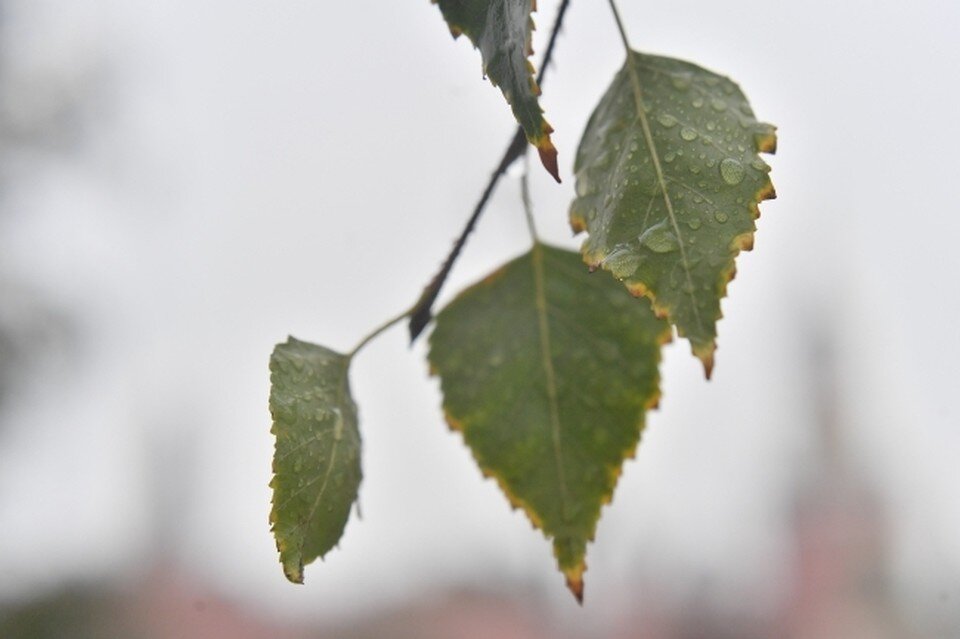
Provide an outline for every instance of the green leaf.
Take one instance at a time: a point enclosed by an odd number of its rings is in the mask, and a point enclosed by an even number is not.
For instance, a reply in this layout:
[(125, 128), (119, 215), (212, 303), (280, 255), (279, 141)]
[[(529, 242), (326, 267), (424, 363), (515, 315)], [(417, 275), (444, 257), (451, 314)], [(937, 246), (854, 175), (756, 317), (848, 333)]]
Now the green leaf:
[(537, 6), (535, 0), (435, 0), (454, 37), (464, 33), (481, 52), (484, 72), (494, 86), (499, 86), (530, 143), (537, 148), (544, 167), (559, 182), (557, 152), (550, 139), (550, 134), (553, 130), (545, 120), (538, 99), (540, 91), (534, 76), (534, 67), (527, 59), (532, 53), (531, 41), (533, 26), (531, 15)]
[(717, 320), (721, 317), (720, 302), (735, 271), (734, 259), (740, 250), (751, 250), (759, 201), (775, 197), (768, 166), (757, 153), (776, 151), (775, 127), (757, 121), (741, 90), (731, 80), (684, 61), (632, 52), (592, 115), (579, 146), (575, 166), (577, 195), (570, 208), (570, 220), (575, 232), (586, 230), (589, 234), (581, 249), (587, 264), (608, 270), (635, 295), (649, 296), (658, 315), (666, 316), (691, 343), (694, 354), (703, 361), (708, 378), (712, 369)]
[(632, 456), (643, 428), (645, 410), (657, 403), (661, 344), (670, 339), (670, 325), (654, 316), (649, 306), (630, 299), (613, 280), (589, 275), (577, 253), (537, 244), (530, 252), (513, 260), (460, 295), (438, 315), (429, 353), (431, 370), (440, 376), (447, 422), (461, 432), (484, 474), (495, 478), (513, 506), (522, 508), (536, 527), (553, 540), (555, 556), (571, 590), (581, 599), (586, 546), (593, 538), (602, 505), (610, 501), (624, 459)]
[(303, 583), (303, 566), (325, 554), (338, 543), (356, 498), (362, 475), (360, 464), (360, 439), (356, 406), (350, 394), (348, 379), (349, 358), (326, 348), (291, 338), (276, 346), (270, 360), (271, 380), (270, 407), (273, 423), (271, 431), (277, 438), (273, 465), (273, 506), (270, 518), (285, 575), (292, 582)]

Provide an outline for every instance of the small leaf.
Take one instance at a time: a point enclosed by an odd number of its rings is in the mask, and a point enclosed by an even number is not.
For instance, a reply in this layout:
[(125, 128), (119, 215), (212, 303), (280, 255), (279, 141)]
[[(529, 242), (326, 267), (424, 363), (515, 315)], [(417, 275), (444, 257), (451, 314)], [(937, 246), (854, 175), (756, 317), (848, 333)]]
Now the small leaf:
[(484, 474), (495, 478), (513, 506), (523, 509), (535, 527), (552, 539), (557, 562), (575, 596), (582, 597), (586, 544), (593, 539), (602, 504), (609, 502), (625, 458), (632, 456), (644, 424), (644, 412), (658, 400), (660, 346), (671, 337), (669, 324), (655, 317), (649, 306), (630, 299), (614, 281), (589, 275), (576, 253), (538, 244), (528, 254), (518, 257), (463, 293), (438, 315), (429, 355), (432, 370), (440, 376), (446, 416), (451, 427), (461, 432)]
[(272, 433), (277, 437), (273, 465), (273, 506), (270, 518), (285, 575), (292, 582), (303, 583), (303, 566), (325, 554), (338, 543), (356, 499), (361, 478), (359, 433), (356, 406), (351, 397), (348, 382), (349, 358), (323, 347), (291, 338), (276, 346), (270, 360), (271, 380), (270, 409), (273, 420)]
[(657, 313), (668, 318), (691, 343), (693, 352), (703, 361), (708, 378), (712, 367), (720, 300), (735, 272), (734, 259), (740, 250), (751, 250), (759, 201), (776, 197), (767, 166), (757, 152), (775, 152), (774, 127), (757, 121), (742, 92), (731, 80), (683, 61), (632, 52), (592, 115), (579, 146), (575, 166), (577, 195), (570, 208), (570, 220), (575, 232), (586, 230), (590, 235), (581, 248), (585, 262), (612, 272), (633, 294), (649, 296)]
[(499, 86), (530, 143), (537, 148), (544, 167), (559, 182), (557, 152), (550, 139), (550, 134), (553, 130), (545, 120), (538, 99), (540, 91), (534, 76), (534, 67), (527, 59), (532, 53), (531, 41), (533, 26), (531, 15), (537, 6), (535, 0), (435, 0), (454, 37), (464, 33), (481, 52), (484, 72), (494, 86)]

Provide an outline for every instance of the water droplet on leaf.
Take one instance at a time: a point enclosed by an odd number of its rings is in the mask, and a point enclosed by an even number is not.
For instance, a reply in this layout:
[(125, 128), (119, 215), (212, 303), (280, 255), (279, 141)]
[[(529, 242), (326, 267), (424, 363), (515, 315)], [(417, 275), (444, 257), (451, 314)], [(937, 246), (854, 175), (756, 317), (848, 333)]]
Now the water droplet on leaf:
[(745, 173), (743, 165), (738, 161), (732, 158), (726, 158), (721, 161), (719, 169), (722, 177), (725, 182), (730, 185), (735, 185), (740, 183), (744, 179)]
[(665, 113), (660, 113), (657, 117), (658, 122), (663, 126), (667, 128), (671, 128), (678, 123), (677, 119), (673, 116), (669, 114)]
[(639, 236), (639, 242), (653, 251), (657, 253), (666, 253), (679, 249), (679, 243), (675, 235), (667, 226), (667, 221), (663, 220), (662, 222), (649, 228)]
[(618, 279), (622, 280), (632, 275), (638, 268), (640, 261), (640, 257), (636, 252), (632, 250), (628, 244), (618, 244), (608, 256), (603, 260), (602, 265), (607, 269)]

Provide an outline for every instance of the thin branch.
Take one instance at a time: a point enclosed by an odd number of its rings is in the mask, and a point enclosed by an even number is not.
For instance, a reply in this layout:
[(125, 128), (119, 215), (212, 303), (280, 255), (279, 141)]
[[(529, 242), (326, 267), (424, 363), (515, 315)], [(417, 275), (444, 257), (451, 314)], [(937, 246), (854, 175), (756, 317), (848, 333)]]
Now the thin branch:
[[(420, 297), (409, 313), (409, 331), (412, 344), (433, 318), (432, 308), (463, 247), (483, 212), (499, 180), (514, 161), (526, 154), (528, 146), (523, 129), (518, 127), (474, 209), (464, 228), (440, 269), (424, 289)], [(555, 46), (570, 0), (561, 0), (537, 78), (537, 84), (542, 86)]]
[(542, 84), (546, 74), (547, 69), (551, 61), (555, 45), (567, 10), (569, 5), (569, 0), (562, 0), (558, 9), (541, 65), (536, 80), (538, 85)]

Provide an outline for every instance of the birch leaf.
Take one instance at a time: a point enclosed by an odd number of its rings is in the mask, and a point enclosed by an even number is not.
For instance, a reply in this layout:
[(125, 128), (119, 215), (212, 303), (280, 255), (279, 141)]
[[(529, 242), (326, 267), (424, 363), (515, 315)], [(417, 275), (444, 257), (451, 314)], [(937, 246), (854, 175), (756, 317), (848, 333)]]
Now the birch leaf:
[(454, 37), (464, 33), (481, 53), (484, 73), (494, 85), (500, 88), (529, 142), (537, 148), (544, 167), (559, 182), (557, 152), (550, 139), (551, 128), (544, 118), (538, 99), (540, 91), (534, 76), (534, 68), (528, 59), (532, 52), (531, 39), (534, 26), (531, 15), (536, 8), (536, 0), (435, 0)]
[(302, 584), (304, 565), (322, 557), (339, 542), (357, 494), (362, 475), (360, 464), (360, 439), (356, 406), (350, 394), (348, 379), (349, 358), (326, 348), (291, 338), (276, 346), (270, 360), (271, 380), (270, 407), (273, 423), (271, 431), (276, 437), (272, 482), (273, 496), (270, 520), (285, 574), (290, 581)]
[(629, 298), (614, 280), (589, 275), (577, 253), (537, 244), (529, 253), (517, 258), (465, 291), (438, 315), (429, 353), (431, 368), (440, 378), (447, 421), (454, 430), (460, 431), (485, 476), (494, 477), (513, 506), (522, 509), (536, 528), (552, 539), (557, 562), (576, 598), (582, 599), (586, 544), (593, 539), (602, 504), (609, 503), (624, 460), (633, 455), (644, 425), (645, 411), (658, 401), (660, 345), (670, 338), (669, 324), (655, 317), (648, 305)]
[(582, 246), (583, 259), (592, 267), (607, 269), (635, 295), (651, 298), (656, 314), (667, 317), (690, 342), (695, 355), (702, 360), (708, 378), (712, 370), (720, 303), (735, 272), (735, 258), (741, 250), (751, 250), (759, 201), (775, 197), (768, 166), (757, 153), (776, 151), (775, 127), (758, 122), (739, 87), (729, 79), (684, 61), (632, 52), (588, 121), (575, 161), (576, 196), (569, 211), (573, 231), (590, 233)]

